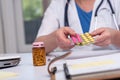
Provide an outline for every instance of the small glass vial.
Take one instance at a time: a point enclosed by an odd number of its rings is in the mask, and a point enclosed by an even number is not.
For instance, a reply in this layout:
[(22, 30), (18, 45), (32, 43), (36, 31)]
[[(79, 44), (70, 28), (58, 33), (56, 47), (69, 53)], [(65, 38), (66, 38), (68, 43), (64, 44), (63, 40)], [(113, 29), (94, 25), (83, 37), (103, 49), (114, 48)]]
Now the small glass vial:
[(35, 42), (34, 41), (32, 50), (33, 60), (33, 65), (36, 66), (41, 66), (46, 65), (46, 54), (44, 44), (43, 42)]

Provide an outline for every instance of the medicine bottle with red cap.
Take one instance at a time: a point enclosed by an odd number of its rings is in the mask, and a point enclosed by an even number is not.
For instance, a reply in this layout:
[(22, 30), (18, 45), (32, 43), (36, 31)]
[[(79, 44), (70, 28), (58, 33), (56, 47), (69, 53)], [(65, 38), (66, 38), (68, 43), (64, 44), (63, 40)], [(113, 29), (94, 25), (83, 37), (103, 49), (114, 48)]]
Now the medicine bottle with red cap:
[(44, 42), (35, 42), (34, 41), (32, 50), (33, 60), (33, 65), (36, 66), (42, 66), (46, 64), (46, 54), (44, 44)]

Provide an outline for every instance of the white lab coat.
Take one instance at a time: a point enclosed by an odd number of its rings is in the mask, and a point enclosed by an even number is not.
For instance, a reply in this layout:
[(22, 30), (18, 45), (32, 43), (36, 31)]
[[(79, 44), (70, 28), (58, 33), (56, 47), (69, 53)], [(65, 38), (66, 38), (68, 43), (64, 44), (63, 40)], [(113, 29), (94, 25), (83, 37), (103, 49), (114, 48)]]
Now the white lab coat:
[[(64, 13), (65, 5), (67, 0), (52, 0), (52, 1), (45, 13), (44, 18), (41, 25), (40, 30), (39, 29), (37, 37), (39, 36), (46, 35), (56, 30), (60, 27), (64, 27)], [(104, 0), (104, 2), (101, 6), (97, 13), (98, 13), (97, 21), (97, 25), (96, 22), (96, 20), (94, 16), (96, 8), (97, 8), (101, 1), (102, 0), (96, 0), (94, 5), (92, 17), (91, 22), (90, 28), (89, 32), (91, 32), (96, 29), (102, 27), (108, 27), (116, 29), (116, 27), (114, 23), (111, 11), (109, 6), (107, 2), (107, 0)], [(79, 20), (78, 15), (75, 4), (75, 0), (71, 0), (69, 5), (68, 14), (68, 18), (70, 27), (76, 31), (76, 32), (80, 34), (83, 33), (81, 25)], [(116, 15), (115, 13), (117, 24), (120, 25), (120, 9), (119, 11), (120, 5), (120, 0), (110, 0), (112, 4), (113, 10), (114, 8)], [(94, 45), (86, 45), (88, 46), (79, 47), (79, 49), (84, 50), (93, 50), (102, 49), (104, 48), (98, 47)], [(112, 49), (114, 48), (110, 46), (105, 48), (104, 49)], [(75, 48), (77, 47), (73, 48), (73, 49), (77, 49)]]

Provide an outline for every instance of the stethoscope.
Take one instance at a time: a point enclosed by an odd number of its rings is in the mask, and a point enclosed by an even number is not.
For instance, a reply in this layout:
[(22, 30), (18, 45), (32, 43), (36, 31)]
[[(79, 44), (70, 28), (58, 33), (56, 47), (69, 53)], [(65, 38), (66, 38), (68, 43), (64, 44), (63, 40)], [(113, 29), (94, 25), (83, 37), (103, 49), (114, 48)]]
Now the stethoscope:
[[(65, 6), (64, 19), (64, 26), (69, 26), (68, 15), (68, 9), (70, 1), (71, 0), (67, 0), (67, 2)], [(114, 22), (117, 30), (119, 30), (119, 29), (116, 19), (115, 15), (115, 11), (114, 11), (111, 3), (110, 0), (107, 0), (108, 3), (111, 10), (112, 15), (113, 19)], [(98, 9), (99, 10), (101, 5), (102, 5), (104, 0), (101, 0), (100, 4), (98, 6), (95, 11), (95, 16), (94, 14), (95, 18), (95, 28), (97, 24)]]

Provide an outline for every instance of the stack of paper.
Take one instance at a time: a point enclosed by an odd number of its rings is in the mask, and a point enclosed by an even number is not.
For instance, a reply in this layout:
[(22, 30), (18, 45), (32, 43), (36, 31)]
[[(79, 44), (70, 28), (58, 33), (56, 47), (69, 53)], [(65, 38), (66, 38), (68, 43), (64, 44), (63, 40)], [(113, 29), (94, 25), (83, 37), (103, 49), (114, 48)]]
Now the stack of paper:
[(0, 71), (0, 80), (5, 79), (6, 79), (17, 76), (17, 74), (12, 72), (10, 72)]
[(91, 57), (79, 59), (70, 60), (66, 60), (66, 65), (68, 69), (68, 73), (67, 74), (69, 73), (69, 75), (72, 80), (74, 79), (77, 80), (75, 79), (82, 80), (88, 80), (101, 79), (112, 78), (116, 77), (120, 77), (120, 53), (117, 53), (108, 55), (101, 56)]

